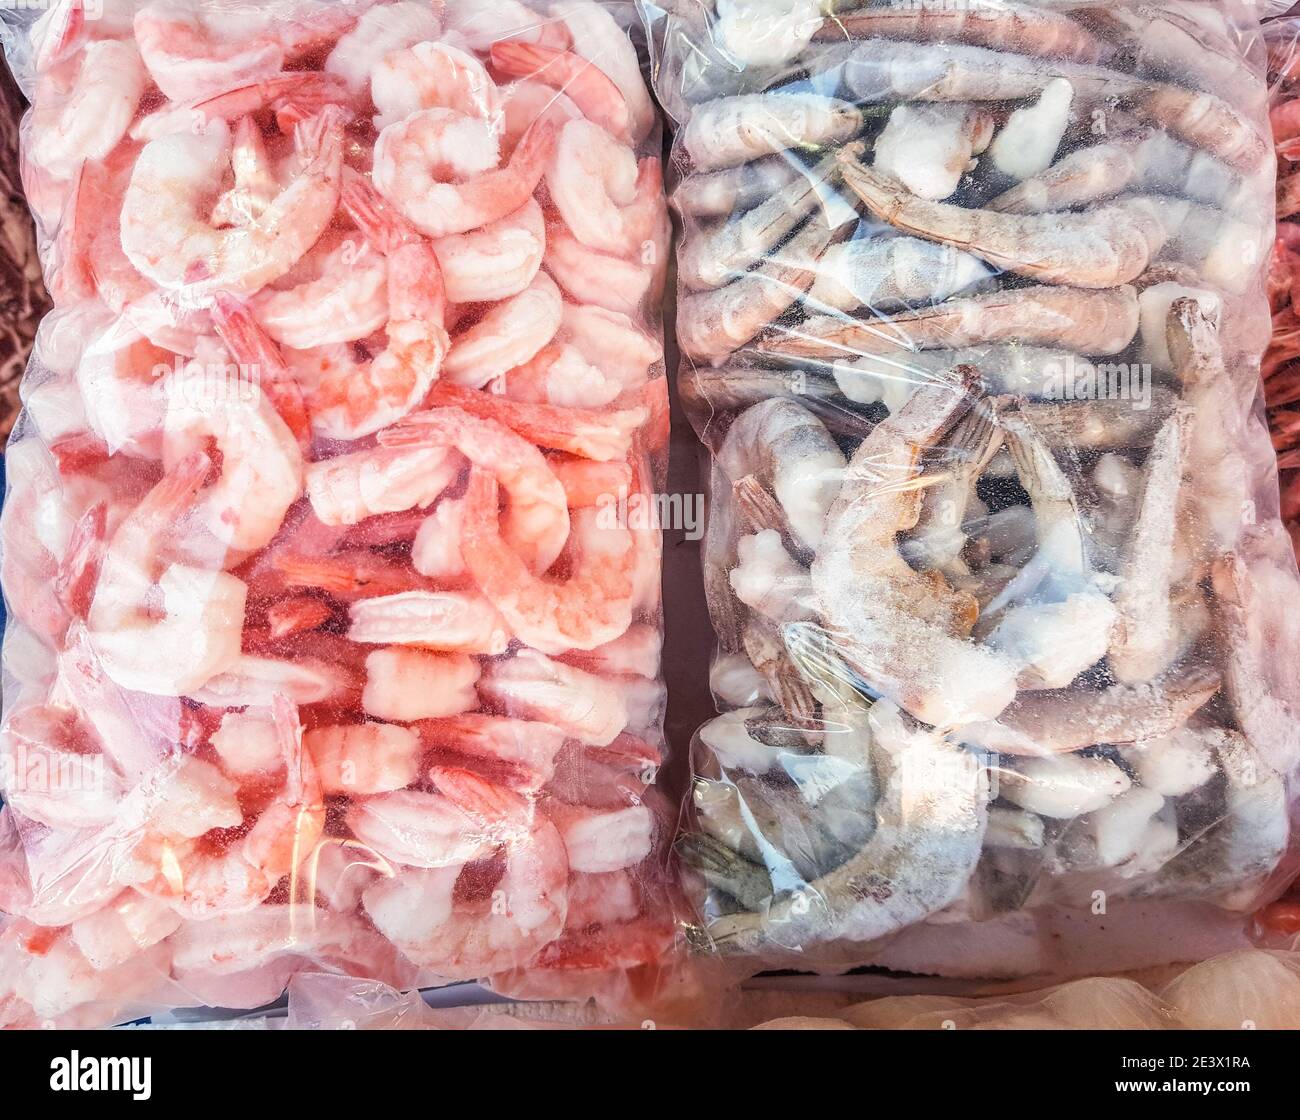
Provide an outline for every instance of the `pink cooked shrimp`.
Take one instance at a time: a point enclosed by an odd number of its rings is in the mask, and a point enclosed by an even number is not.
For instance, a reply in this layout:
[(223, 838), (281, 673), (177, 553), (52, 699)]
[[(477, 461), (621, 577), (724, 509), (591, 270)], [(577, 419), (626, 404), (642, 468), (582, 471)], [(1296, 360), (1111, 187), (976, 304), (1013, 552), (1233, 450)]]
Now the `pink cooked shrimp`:
[(372, 359), (360, 360), (351, 347), (343, 344), (290, 353), (286, 357), (303, 390), (313, 430), (328, 439), (353, 440), (372, 434), (402, 418), (421, 403), (440, 372), (450, 344), (444, 325), (447, 299), (435, 248), (407, 228), (371, 186), (358, 178), (350, 178), (343, 188), (343, 203), (369, 242), (385, 255), (387, 262), (387, 347)]
[(518, 639), (545, 653), (554, 654), (574, 649), (589, 650), (616, 639), (629, 629), (633, 614), (633, 577), (635, 552), (629, 532), (624, 528), (602, 529), (593, 510), (574, 511), (572, 518), (571, 548), (575, 550), (570, 577), (560, 582), (534, 576), (500, 536), (497, 486), (489, 474), (472, 469), (466, 497), (467, 504), (462, 531), (464, 561), (483, 594), (502, 614)]
[(490, 54), (493, 67), (506, 77), (535, 79), (563, 93), (574, 102), (587, 118), (621, 141), (628, 142), (631, 123), (628, 104), (621, 90), (598, 66), (577, 54), (537, 44), (508, 41), (493, 43)]

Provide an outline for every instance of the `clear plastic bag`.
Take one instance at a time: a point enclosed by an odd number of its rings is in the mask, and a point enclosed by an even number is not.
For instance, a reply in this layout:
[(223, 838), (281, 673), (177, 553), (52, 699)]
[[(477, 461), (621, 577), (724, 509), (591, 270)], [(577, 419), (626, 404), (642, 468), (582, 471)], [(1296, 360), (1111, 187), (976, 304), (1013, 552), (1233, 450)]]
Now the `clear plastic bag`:
[(658, 528), (623, 515), (663, 474), (668, 420), (659, 311), (669, 226), (661, 185), (659, 128), (629, 31), (632, 7), (587, 1), (107, 0), (4, 15), (9, 60), (35, 103), (24, 125), (24, 171), (55, 309), (44, 322), (24, 387), (25, 410), (9, 448), (2, 579), (7, 602), (0, 854), (0, 1023), (92, 1024), (183, 1006), (254, 1007), (276, 999), (298, 969), (331, 970), (406, 988), (481, 978), (510, 995), (594, 997), (619, 1007), (653, 1000), (677, 939), (667, 852), (676, 811), (655, 783), (664, 756)]
[(1300, 52), (1296, 51), (1300, 20), (1292, 17), (1270, 21), (1264, 28), (1268, 48), (1272, 122), (1278, 158), (1278, 224), (1269, 291), (1274, 314), (1273, 339), (1264, 361), (1265, 389), (1274, 444), (1278, 453), (1282, 495), (1282, 515), (1300, 555), (1300, 410), (1300, 372), (1295, 362), (1300, 353), (1300, 322), (1294, 297), (1296, 267), (1300, 257), (1300, 177), (1296, 170), (1300, 152), (1300, 92), (1296, 84), (1300, 74)]
[(1265, 281), (1274, 226), (1260, 5), (1248, 3), (890, 3), (847, 5), (720, 0), (646, 5), (659, 99), (676, 121), (674, 202), (682, 220), (678, 304), (682, 393), (713, 460), (704, 576), (720, 645), (712, 676), (720, 716), (700, 729), (683, 855), (708, 943), (743, 972), (771, 966), (830, 971), (864, 964), (946, 976), (1087, 975), (1117, 959), (1194, 960), (1239, 933), (1251, 908), (1275, 895), (1288, 872), (1294, 775), (1300, 754), (1295, 562), (1278, 517), (1277, 475), (1261, 405), (1259, 362), (1270, 333)]

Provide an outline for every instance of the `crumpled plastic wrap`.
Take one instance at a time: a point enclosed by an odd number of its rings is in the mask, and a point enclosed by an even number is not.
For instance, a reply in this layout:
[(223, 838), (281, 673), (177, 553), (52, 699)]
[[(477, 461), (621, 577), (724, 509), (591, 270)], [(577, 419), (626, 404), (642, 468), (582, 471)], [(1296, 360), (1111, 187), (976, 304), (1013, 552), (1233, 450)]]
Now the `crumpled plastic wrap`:
[(645, 514), (664, 467), (667, 409), (659, 311), (670, 231), (661, 182), (659, 126), (628, 29), (638, 22), (629, 4), (503, 0), (106, 0), (3, 13), (7, 52), (35, 105), (23, 128), (24, 175), (54, 306), (23, 384), (25, 408), (10, 446), (3, 526), (4, 716), (0, 740), (0, 1024), (91, 1025), (196, 1004), (249, 1009), (275, 1000), (299, 969), (330, 970), (408, 988), (479, 978), (512, 995), (591, 998), (622, 1008), (654, 1000), (678, 937), (667, 853), (676, 810), (655, 783), (663, 759), (659, 526)]
[(705, 944), (745, 973), (768, 966), (831, 971), (867, 964), (949, 976), (1075, 975), (1205, 957), (1239, 936), (1252, 908), (1276, 895), (1290, 872), (1293, 782), (1300, 751), (1295, 562), (1279, 517), (1277, 473), (1261, 403), (1260, 360), (1271, 333), (1266, 291), (1275, 183), (1259, 5), (1244, 2), (875, 4), (722, 0), (646, 5), (659, 99), (676, 122), (672, 199), (681, 217), (678, 310), (682, 392), (713, 462), (704, 573), (719, 645), (712, 681), (721, 716), (699, 729), (687, 833), (680, 842)]

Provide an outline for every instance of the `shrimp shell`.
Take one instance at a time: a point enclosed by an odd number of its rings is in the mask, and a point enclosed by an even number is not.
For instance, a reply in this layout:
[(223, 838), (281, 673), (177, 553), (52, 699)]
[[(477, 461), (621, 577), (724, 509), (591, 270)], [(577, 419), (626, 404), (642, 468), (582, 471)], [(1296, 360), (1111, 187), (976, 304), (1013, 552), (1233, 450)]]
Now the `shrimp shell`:
[(714, 100), (696, 109), (683, 131), (681, 143), (698, 171), (712, 171), (732, 167), (791, 148), (813, 145), (841, 143), (856, 133), (862, 126), (862, 114), (853, 104), (818, 94), (783, 93), (742, 95)]

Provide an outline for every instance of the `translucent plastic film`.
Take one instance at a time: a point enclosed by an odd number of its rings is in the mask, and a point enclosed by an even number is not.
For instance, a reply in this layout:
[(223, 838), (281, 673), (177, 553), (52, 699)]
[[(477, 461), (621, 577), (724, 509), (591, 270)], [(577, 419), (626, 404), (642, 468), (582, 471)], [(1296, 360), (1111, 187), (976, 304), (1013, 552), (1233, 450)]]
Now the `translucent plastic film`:
[(1300, 355), (1300, 320), (1295, 297), (1297, 264), (1300, 260), (1300, 128), (1300, 43), (1300, 21), (1293, 17), (1269, 22), (1265, 28), (1272, 99), (1270, 114), (1278, 160), (1277, 233), (1269, 291), (1274, 315), (1273, 339), (1264, 361), (1265, 388), (1274, 445), (1278, 453), (1282, 495), (1282, 516), (1300, 554), (1300, 368), (1295, 361)]
[(688, 835), (679, 843), (710, 944), (749, 971), (764, 965), (827, 969), (871, 963), (918, 972), (983, 976), (1105, 968), (1119, 956), (1187, 960), (1277, 890), (1290, 842), (1291, 784), (1300, 750), (1294, 598), (1298, 587), (1262, 405), (1259, 362), (1271, 333), (1265, 285), (1275, 225), (1261, 9), (1249, 3), (1012, 2), (835, 4), (720, 1), (647, 6), (660, 100), (677, 120), (674, 201), (683, 223), (678, 314), (683, 393), (713, 458), (705, 575), (719, 646), (712, 684), (722, 715), (699, 730)]
[(656, 119), (627, 27), (637, 22), (629, 5), (559, 1), (108, 0), (55, 6), (34, 23), (10, 13), (8, 50), (35, 103), (24, 129), (24, 171), (55, 309), (44, 322), (24, 387), (25, 410), (9, 448), (2, 583), (11, 618), (4, 645), (3, 806), (0, 820), (0, 1023), (98, 1023), (170, 1006), (254, 1007), (275, 999), (298, 969), (333, 970), (404, 988), (479, 978), (512, 995), (589, 996), (623, 1007), (651, 998), (676, 928), (665, 870), (674, 811), (654, 784), (663, 756), (659, 534), (625, 512), (660, 479), (668, 424), (659, 313), (668, 235)]

